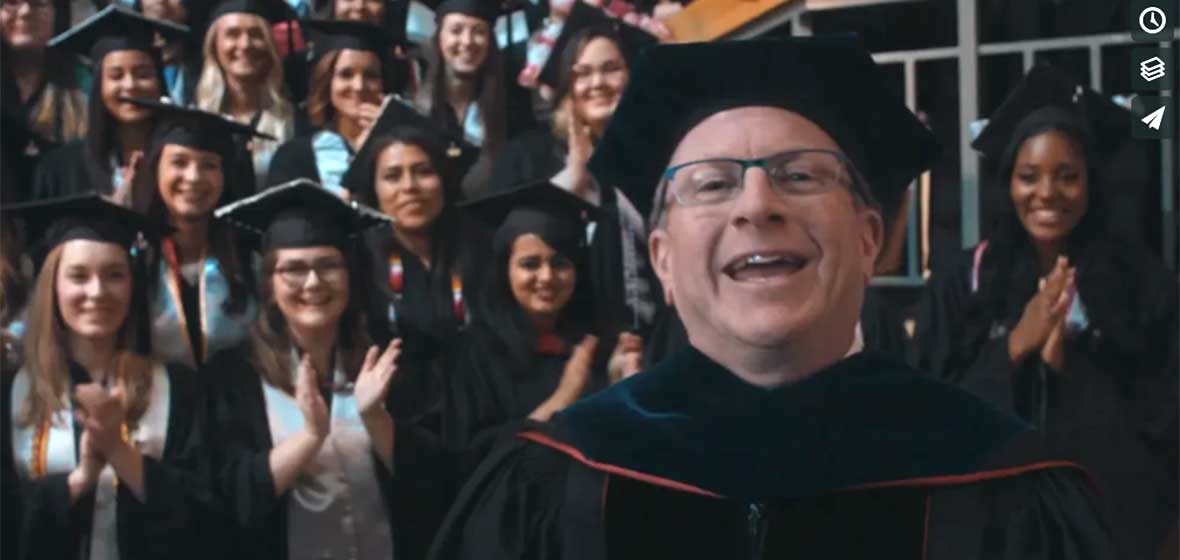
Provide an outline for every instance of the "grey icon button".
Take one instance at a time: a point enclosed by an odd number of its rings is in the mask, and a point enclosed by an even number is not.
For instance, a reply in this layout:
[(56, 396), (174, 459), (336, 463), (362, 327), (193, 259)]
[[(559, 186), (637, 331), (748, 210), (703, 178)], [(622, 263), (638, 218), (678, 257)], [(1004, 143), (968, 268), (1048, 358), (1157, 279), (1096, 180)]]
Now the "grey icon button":
[(1154, 42), (1170, 40), (1177, 25), (1175, 0), (1132, 0), (1128, 14), (1130, 21), (1128, 27), (1135, 41), (1144, 42)]
[(1172, 50), (1167, 48), (1132, 48), (1130, 64), (1131, 71), (1130, 78), (1133, 91), (1156, 92), (1174, 88), (1176, 67)]
[(1132, 137), (1140, 139), (1164, 139), (1173, 137), (1177, 117), (1174, 102), (1172, 97), (1136, 96), (1132, 101), (1131, 109), (1132, 127)]

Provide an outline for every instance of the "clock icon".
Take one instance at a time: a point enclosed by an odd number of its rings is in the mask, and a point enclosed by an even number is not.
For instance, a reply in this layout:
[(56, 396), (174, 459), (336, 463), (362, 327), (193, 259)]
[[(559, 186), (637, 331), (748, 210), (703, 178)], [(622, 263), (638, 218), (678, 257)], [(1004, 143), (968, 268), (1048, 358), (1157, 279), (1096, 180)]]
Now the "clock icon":
[(1164, 11), (1155, 6), (1148, 6), (1140, 12), (1138, 20), (1140, 28), (1146, 33), (1151, 34), (1156, 34), (1163, 30), (1167, 24), (1167, 17)]

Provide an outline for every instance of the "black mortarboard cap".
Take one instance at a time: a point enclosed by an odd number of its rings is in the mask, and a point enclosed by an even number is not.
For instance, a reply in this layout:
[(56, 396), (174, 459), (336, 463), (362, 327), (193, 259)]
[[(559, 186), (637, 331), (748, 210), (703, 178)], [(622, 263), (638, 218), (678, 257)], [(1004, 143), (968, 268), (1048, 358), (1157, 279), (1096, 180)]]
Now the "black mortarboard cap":
[(440, 20), (446, 15), (453, 13), (458, 13), (481, 19), (493, 23), (500, 16), (514, 9), (515, 2), (500, 0), (427, 0), (425, 4), (435, 11), (436, 20)]
[(153, 137), (155, 141), (186, 146), (210, 152), (223, 153), (234, 145), (230, 140), (232, 135), (253, 136), (274, 140), (272, 136), (259, 132), (249, 125), (242, 124), (218, 114), (191, 107), (180, 106), (168, 101), (139, 98), (124, 98), (119, 99), (144, 107), (154, 109), (157, 121)]
[(1051, 113), (1076, 119), (1085, 127), (1099, 150), (1110, 152), (1126, 141), (1130, 134), (1130, 113), (1098, 93), (1082, 85), (1063, 71), (1049, 64), (1042, 63), (1033, 67), (1013, 89), (1005, 100), (989, 119), (987, 124), (972, 143), (972, 147), (991, 160), (999, 160), (1016, 132), (1026, 120), (1043, 117), (1050, 119), (1056, 118)]
[(580, 1), (576, 1), (564, 22), (560, 33), (552, 46), (550, 54), (542, 68), (539, 77), (541, 82), (555, 88), (559, 87), (562, 71), (561, 65), (566, 58), (565, 51), (573, 37), (584, 29), (597, 28), (610, 29), (619, 38), (623, 56), (631, 65), (642, 50), (659, 42), (657, 37), (620, 19), (610, 17), (603, 12)]
[(479, 149), (470, 143), (465, 138), (442, 127), (432, 120), (418, 112), (412, 105), (398, 97), (390, 95), (386, 98), (378, 118), (372, 126), (365, 142), (361, 145), (342, 179), (342, 186), (355, 193), (371, 187), (374, 177), (372, 167), (378, 154), (373, 153), (377, 141), (386, 133), (398, 128), (411, 128), (418, 129), (434, 136), (445, 148), (446, 162), (434, 162), (440, 166), (446, 165), (449, 171), (460, 177), (472, 166), (478, 157)]
[(372, 52), (384, 60), (395, 43), (401, 42), (404, 37), (404, 32), (398, 37), (391, 36), (389, 31), (378, 26), (362, 22), (352, 21), (312, 19), (305, 19), (300, 22), (302, 27), (308, 31), (313, 42), (314, 58), (319, 58), (332, 51), (346, 49)]
[(24, 225), (26, 240), (31, 250), (41, 258), (56, 246), (68, 241), (81, 239), (107, 242), (115, 244), (130, 250), (142, 234), (146, 241), (155, 242), (172, 231), (166, 224), (154, 221), (139, 213), (111, 202), (96, 194), (91, 193), (4, 206), (3, 211), (6, 218), (18, 218)]
[(117, 4), (111, 4), (78, 25), (52, 38), (48, 43), (49, 47), (59, 49), (89, 58), (92, 64), (99, 64), (105, 55), (118, 50), (137, 50), (151, 53), (156, 51), (152, 44), (157, 33), (170, 40), (186, 37), (190, 28), (167, 21), (147, 17), (137, 12)]
[(660, 45), (645, 50), (633, 68), (630, 82), (588, 165), (600, 184), (621, 187), (642, 211), (648, 212), (672, 155), (687, 131), (709, 116), (725, 109), (758, 105), (780, 107), (806, 117), (828, 133), (855, 165), (877, 197), (888, 199), (936, 161), (939, 151), (935, 138), (889, 87), (860, 40), (851, 35)]
[(586, 223), (596, 220), (600, 209), (581, 198), (547, 181), (541, 181), (464, 203), (462, 208), (489, 227), (494, 228), (493, 247), (512, 242), (518, 237), (525, 234), (536, 234), (555, 249), (567, 254), (578, 251), (587, 245)]
[(333, 246), (345, 249), (350, 241), (365, 230), (391, 221), (379, 212), (354, 202), (346, 202), (310, 179), (298, 179), (272, 187), (263, 192), (215, 210), (215, 217), (259, 236), (261, 252), (265, 253), (275, 249), (323, 246)]
[(224, 15), (234, 13), (243, 13), (256, 15), (273, 24), (298, 19), (296, 12), (285, 0), (222, 0), (213, 2), (208, 12), (205, 24), (210, 24), (218, 18)]

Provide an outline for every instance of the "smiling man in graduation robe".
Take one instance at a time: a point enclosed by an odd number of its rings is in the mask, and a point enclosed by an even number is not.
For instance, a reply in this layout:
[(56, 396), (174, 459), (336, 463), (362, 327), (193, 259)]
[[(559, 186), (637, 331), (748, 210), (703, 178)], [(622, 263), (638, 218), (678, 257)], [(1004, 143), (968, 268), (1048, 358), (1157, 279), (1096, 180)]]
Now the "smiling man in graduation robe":
[(858, 41), (847, 36), (782, 40), (659, 46), (647, 51), (590, 165), (601, 182), (625, 186), (636, 200), (653, 200), (651, 256), (667, 297), (685, 324), (691, 346), (630, 379), (564, 410), (549, 424), (533, 426), (491, 454), (464, 488), (431, 550), (434, 558), (926, 558), (1109, 558), (1108, 538), (1098, 499), (1081, 467), (1039, 455), (1037, 436), (1027, 426), (959, 390), (924, 378), (900, 363), (857, 348), (853, 332), (884, 232), (876, 200), (891, 189), (900, 189), (933, 163), (937, 150), (931, 135), (886, 87), (879, 71)]

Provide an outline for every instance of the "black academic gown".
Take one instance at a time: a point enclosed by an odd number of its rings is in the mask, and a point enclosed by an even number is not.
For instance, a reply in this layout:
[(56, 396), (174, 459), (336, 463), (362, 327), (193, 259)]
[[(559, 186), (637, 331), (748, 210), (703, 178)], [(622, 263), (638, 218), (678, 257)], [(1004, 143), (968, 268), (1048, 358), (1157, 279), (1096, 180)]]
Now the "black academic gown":
[[(529, 367), (520, 367), (507, 355), (487, 325), (475, 322), (457, 341), (454, 357), (447, 368), (443, 437), (447, 447), (466, 450), (477, 463), (497, 439), (515, 433), (520, 423), (555, 391), (560, 381), (571, 350), (569, 343), (561, 351), (549, 350), (535, 352)], [(606, 385), (606, 358), (610, 352), (600, 351), (595, 361), (586, 394), (591, 394)], [(607, 348), (604, 341), (599, 347)]]
[(751, 386), (690, 347), (651, 369), (566, 409), (548, 425), (536, 425), (493, 451), (460, 493), (431, 551), (432, 559), (804, 558), (989, 558), (1113, 558), (1084, 472), (1068, 464), (1028, 458), (1036, 439), (1023, 423), (956, 389), (921, 377), (897, 361), (864, 353), (847, 358), (799, 383), (770, 391)]
[[(207, 466), (204, 450), (204, 405), (194, 372), (182, 366), (167, 366), (171, 397), (165, 446), (160, 460), (144, 456), (143, 461), (146, 502), (140, 502), (124, 484), (117, 489), (117, 524), (119, 553), (122, 560), (172, 558), (210, 558), (206, 540), (212, 508)], [(15, 501), (19, 508), (15, 518), (4, 519), (5, 541), (11, 529), (19, 547), (18, 559), (79, 558), (88, 547), (95, 498), (93, 492), (71, 505), (66, 472), (31, 480), (4, 481), (5, 488), (19, 488), (18, 494), (5, 494), (5, 502)], [(12, 380), (6, 376), (3, 397), (4, 477), (15, 477), (10, 404)], [(78, 365), (71, 367), (71, 386), (89, 382), (89, 377)], [(84, 428), (75, 421), (75, 450)]]
[[(285, 560), (288, 556), (287, 494), (275, 496), (274, 483), (269, 465), (269, 454), (273, 446), (259, 374), (250, 366), (246, 346), (220, 353), (208, 361), (201, 374), (209, 384), (211, 429), (219, 435), (211, 444), (214, 486), (225, 522), (222, 527), (227, 536), (223, 541), (222, 557), (258, 560), (268, 559)], [(430, 486), (435, 457), (422, 449), (437, 449), (437, 442), (413, 426), (395, 421), (394, 476), (385, 476), (388, 470), (374, 453), (372, 458), (391, 526), (395, 558), (422, 558), (434, 531), (423, 527), (419, 515), (411, 506), (421, 503), (422, 486)]]
[(43, 200), (92, 192), (96, 190), (101, 194), (110, 194), (113, 188), (109, 180), (100, 185), (94, 186), (89, 172), (83, 140), (75, 140), (60, 146), (44, 154), (39, 161), (34, 173), (31, 200)]
[(912, 361), (919, 368), (957, 385), (1038, 427), (1045, 435), (1048, 448), (1055, 454), (1079, 463), (1092, 471), (1109, 506), (1113, 533), (1120, 558), (1154, 558), (1159, 545), (1176, 526), (1180, 488), (1180, 444), (1177, 348), (1179, 343), (1176, 280), (1171, 274), (1145, 260), (1126, 272), (1127, 291), (1140, 301), (1127, 306), (1137, 311), (1138, 323), (1123, 325), (1143, 338), (1145, 352), (1133, 362), (1113, 358), (1100, 350), (1101, 344), (1092, 329), (1066, 343), (1066, 372), (1055, 372), (1036, 357), (1013, 367), (1008, 354), (1007, 335), (1017, 322), (1023, 305), (1015, 306), (1003, 325), (983, 325), (976, 309), (977, 297), (971, 288), (976, 253), (968, 249), (932, 275), (919, 308)]

